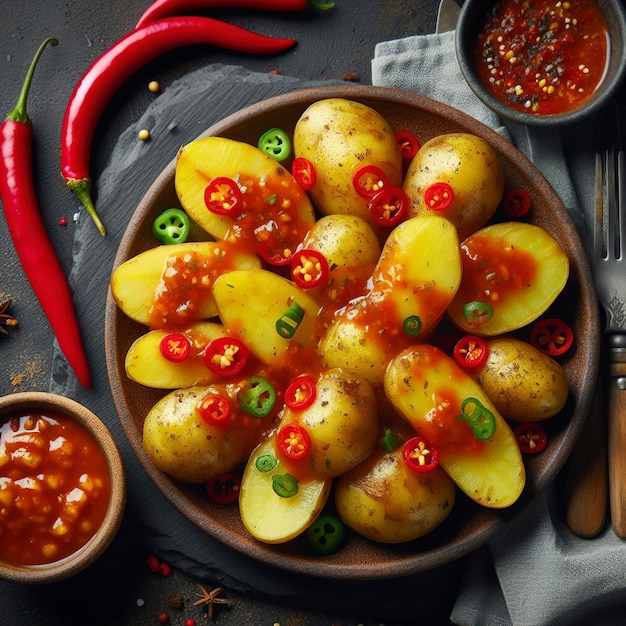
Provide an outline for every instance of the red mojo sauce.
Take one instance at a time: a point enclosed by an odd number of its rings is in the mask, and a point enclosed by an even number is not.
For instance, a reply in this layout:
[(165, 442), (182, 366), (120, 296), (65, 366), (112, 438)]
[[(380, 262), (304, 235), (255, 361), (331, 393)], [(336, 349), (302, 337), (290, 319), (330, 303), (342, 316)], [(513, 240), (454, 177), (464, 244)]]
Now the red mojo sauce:
[(107, 512), (111, 490), (111, 480), (106, 457), (87, 429), (72, 419), (60, 415), (34, 414), (11, 417), (0, 425), (0, 560), (7, 563), (27, 566), (49, 564), (73, 554), (87, 543), (100, 527)]
[(513, 109), (539, 115), (550, 115), (564, 113), (575, 108), (592, 94), (602, 78), (606, 66), (608, 45), (608, 29), (605, 19), (594, 0), (500, 0), (489, 13), (481, 32), (474, 44), (474, 67), (481, 82), (495, 98)]

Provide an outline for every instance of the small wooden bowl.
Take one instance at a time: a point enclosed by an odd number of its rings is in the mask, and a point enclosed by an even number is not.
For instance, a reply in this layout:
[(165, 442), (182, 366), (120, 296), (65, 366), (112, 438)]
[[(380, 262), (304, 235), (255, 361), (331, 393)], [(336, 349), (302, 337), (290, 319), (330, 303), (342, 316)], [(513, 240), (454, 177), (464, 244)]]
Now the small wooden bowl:
[(53, 414), (75, 420), (85, 428), (101, 448), (106, 458), (111, 480), (111, 494), (105, 516), (99, 528), (87, 543), (71, 555), (47, 565), (21, 566), (10, 564), (0, 561), (0, 577), (14, 582), (31, 584), (56, 582), (70, 577), (82, 571), (96, 560), (110, 544), (120, 526), (126, 502), (126, 480), (122, 459), (116, 444), (110, 432), (98, 417), (79, 403), (52, 393), (36, 392), (23, 392), (0, 397), (0, 423), (10, 416), (25, 415), (29, 413)]

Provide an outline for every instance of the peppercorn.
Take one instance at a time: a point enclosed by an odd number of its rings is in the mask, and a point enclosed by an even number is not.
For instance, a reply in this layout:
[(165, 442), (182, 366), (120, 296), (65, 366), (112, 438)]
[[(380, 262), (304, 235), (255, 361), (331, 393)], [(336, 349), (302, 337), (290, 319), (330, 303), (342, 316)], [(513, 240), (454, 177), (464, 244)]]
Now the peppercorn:
[(164, 613), (160, 613), (158, 617), (158, 622), (161, 624), (168, 624), (170, 620), (169, 621), (169, 616), (168, 614), (163, 612)]
[(183, 605), (182, 595), (178, 594), (172, 594), (174, 595), (170, 595), (168, 599), (168, 603), (171, 608), (177, 609), (181, 609)]

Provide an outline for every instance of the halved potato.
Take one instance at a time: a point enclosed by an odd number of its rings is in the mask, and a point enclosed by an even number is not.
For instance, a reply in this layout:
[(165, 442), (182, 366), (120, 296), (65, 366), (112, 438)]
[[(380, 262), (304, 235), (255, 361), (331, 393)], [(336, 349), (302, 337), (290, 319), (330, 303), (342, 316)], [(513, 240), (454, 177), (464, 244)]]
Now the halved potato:
[[(289, 237), (293, 237), (293, 249), (299, 243), (315, 220), (313, 207), (307, 195), (293, 177), (290, 170), (253, 145), (221, 137), (208, 137), (197, 139), (182, 147), (178, 152), (175, 174), (175, 188), (182, 206), (191, 218), (208, 233), (219, 240), (229, 237), (242, 238), (251, 243), (257, 242), (253, 232), (259, 228), (270, 229), (270, 221), (279, 227), (281, 221), (289, 225)], [(237, 229), (232, 228), (235, 222), (231, 217), (214, 213), (208, 209), (205, 200), (205, 190), (210, 181), (218, 176), (236, 180), (240, 188), (246, 216), (237, 220)], [(271, 211), (277, 211), (278, 220), (265, 220)]]
[[(518, 444), (512, 431), (480, 386), (440, 349), (428, 344), (418, 344), (407, 349), (391, 361), (385, 375), (385, 392), (392, 404), (412, 425), (416, 431), (438, 449), (441, 466), (464, 493), (482, 506), (493, 508), (508, 507), (518, 499), (525, 485), (525, 470)], [(490, 439), (482, 440), (475, 435), (469, 423), (471, 418), (462, 419), (464, 413), (462, 405), (468, 398), (471, 403), (465, 414), (474, 413), (480, 403), (493, 417), (495, 429)]]
[(130, 347), (125, 358), (125, 370), (127, 375), (131, 380), (148, 387), (164, 389), (177, 389), (199, 385), (206, 385), (223, 380), (219, 375), (208, 369), (203, 360), (203, 352), (207, 344), (215, 338), (228, 335), (222, 325), (214, 322), (200, 322), (190, 327), (176, 331), (189, 339), (192, 347), (189, 357), (181, 362), (174, 362), (164, 357), (160, 349), (160, 344), (163, 338), (170, 333), (166, 330), (152, 330), (137, 338)]
[[(330, 492), (332, 481), (313, 478), (305, 473), (299, 477), (292, 467), (286, 467), (280, 459), (276, 451), (273, 438), (269, 438), (260, 444), (251, 455), (244, 471), (239, 498), (240, 513), (243, 524), (253, 537), (265, 543), (275, 544), (287, 542), (302, 533), (317, 517), (323, 508)], [(297, 493), (290, 497), (280, 497), (273, 488), (273, 480), (286, 474), (293, 476), (297, 481)], [(271, 455), (276, 461), (275, 467), (267, 472), (257, 468), (256, 461), (264, 455)]]
[[(503, 334), (522, 327), (534, 321), (551, 305), (566, 285), (569, 274), (569, 259), (556, 240), (540, 226), (522, 222), (506, 222), (485, 227), (467, 238), (461, 245), (463, 256), (463, 279), (456, 295), (448, 309), (449, 318), (464, 332), (486, 336)], [(468, 314), (467, 307), (477, 303), (484, 313), (476, 316)]]
[[(314, 299), (290, 281), (269, 271), (260, 269), (234, 271), (217, 279), (213, 287), (213, 294), (221, 321), (231, 334), (238, 336), (261, 361), (268, 364), (277, 364), (289, 349), (313, 349), (317, 340), (316, 329), (317, 317), (320, 306)], [(286, 331), (293, 330), (292, 336), (286, 337), (277, 330), (278, 320), (283, 320)], [(302, 312), (300, 323), (296, 324), (290, 311)]]
[(194, 322), (215, 317), (217, 312), (211, 289), (214, 279), (223, 273), (236, 269), (260, 268), (261, 263), (258, 257), (229, 242), (191, 242), (169, 245), (161, 245), (141, 253), (119, 265), (112, 273), (110, 286), (113, 297), (120, 308), (131, 319), (154, 328), (161, 328), (169, 326), (188, 326)]

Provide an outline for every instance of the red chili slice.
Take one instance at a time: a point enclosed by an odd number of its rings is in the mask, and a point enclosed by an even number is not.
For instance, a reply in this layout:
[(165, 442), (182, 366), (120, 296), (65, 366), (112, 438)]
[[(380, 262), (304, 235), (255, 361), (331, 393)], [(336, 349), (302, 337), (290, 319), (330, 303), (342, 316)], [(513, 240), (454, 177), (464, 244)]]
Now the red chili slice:
[(453, 352), (453, 356), (456, 362), (463, 367), (468, 368), (476, 369), (480, 368), (484, 365), (488, 358), (489, 350), (485, 340), (480, 337), (471, 335), (467, 335), (459, 340), (454, 347)]
[(359, 169), (355, 174), (353, 178), (353, 185), (357, 193), (364, 198), (371, 198), (384, 188), (387, 184), (387, 178), (382, 169), (374, 165), (368, 165)]
[(243, 196), (237, 182), (232, 179), (225, 177), (216, 177), (211, 180), (205, 189), (204, 196), (204, 200), (207, 207), (213, 213), (230, 217), (234, 219), (240, 215), (243, 211)]
[(573, 343), (574, 339), (574, 332), (568, 324), (557, 318), (546, 318), (537, 322), (531, 330), (530, 339), (532, 345), (549, 356), (560, 356), (569, 350)]
[(380, 225), (386, 227), (391, 227), (395, 226), (405, 219), (408, 212), (409, 201), (407, 196), (401, 188), (397, 187), (387, 187), (372, 197), (369, 207), (371, 215), (374, 221)]
[(400, 149), (403, 160), (411, 160), (416, 155), (420, 148), (420, 144), (414, 135), (408, 131), (399, 131), (395, 133), (395, 137)]
[(306, 289), (314, 288), (328, 281), (330, 275), (329, 264), (323, 254), (318, 251), (309, 249), (305, 249), (297, 252), (293, 257), (291, 274), (294, 281), (299, 287)]
[(404, 460), (411, 469), (418, 472), (423, 473), (431, 471), (439, 464), (439, 454), (437, 449), (435, 448), (421, 436), (416, 436), (405, 442), (402, 452)]
[(239, 497), (241, 480), (235, 473), (224, 473), (214, 477), (207, 482), (207, 492), (210, 498), (217, 503), (226, 505), (236, 503)]
[(292, 168), (292, 175), (298, 183), (305, 191), (314, 188), (316, 181), (316, 171), (314, 165), (307, 159), (303, 157), (298, 157), (293, 161)]
[(211, 371), (222, 376), (232, 376), (241, 372), (247, 363), (249, 352), (247, 348), (240, 340), (229, 337), (220, 337), (211, 341), (207, 346), (204, 357), (204, 363)]
[(285, 401), (288, 407), (295, 410), (300, 410), (309, 407), (315, 399), (316, 395), (316, 387), (315, 382), (310, 376), (302, 375), (292, 381), (285, 391)]
[(279, 450), (284, 454), (287, 459), (295, 461), (304, 459), (309, 454), (311, 447), (311, 440), (307, 430), (298, 424), (288, 424), (280, 429), (277, 435), (277, 445)]
[(529, 454), (537, 454), (543, 451), (547, 445), (547, 435), (543, 427), (536, 423), (530, 422), (524, 422), (515, 427), (514, 432), (516, 439), (522, 453)]
[(521, 189), (515, 189), (508, 192), (503, 199), (503, 210), (509, 215), (515, 217), (520, 217), (526, 215), (529, 211), (531, 207), (531, 199), (529, 194), (525, 191)]
[(227, 425), (231, 412), (231, 405), (227, 398), (216, 392), (208, 392), (198, 403), (197, 408), (200, 414), (201, 418), (209, 424), (219, 426)]
[(181, 362), (188, 358), (191, 348), (191, 343), (185, 335), (178, 333), (169, 333), (163, 337), (160, 343), (160, 352), (166, 359), (172, 362)]
[(450, 184), (443, 182), (435, 182), (427, 187), (424, 193), (424, 197), (427, 208), (437, 211), (441, 211), (447, 209), (454, 199), (454, 194)]

